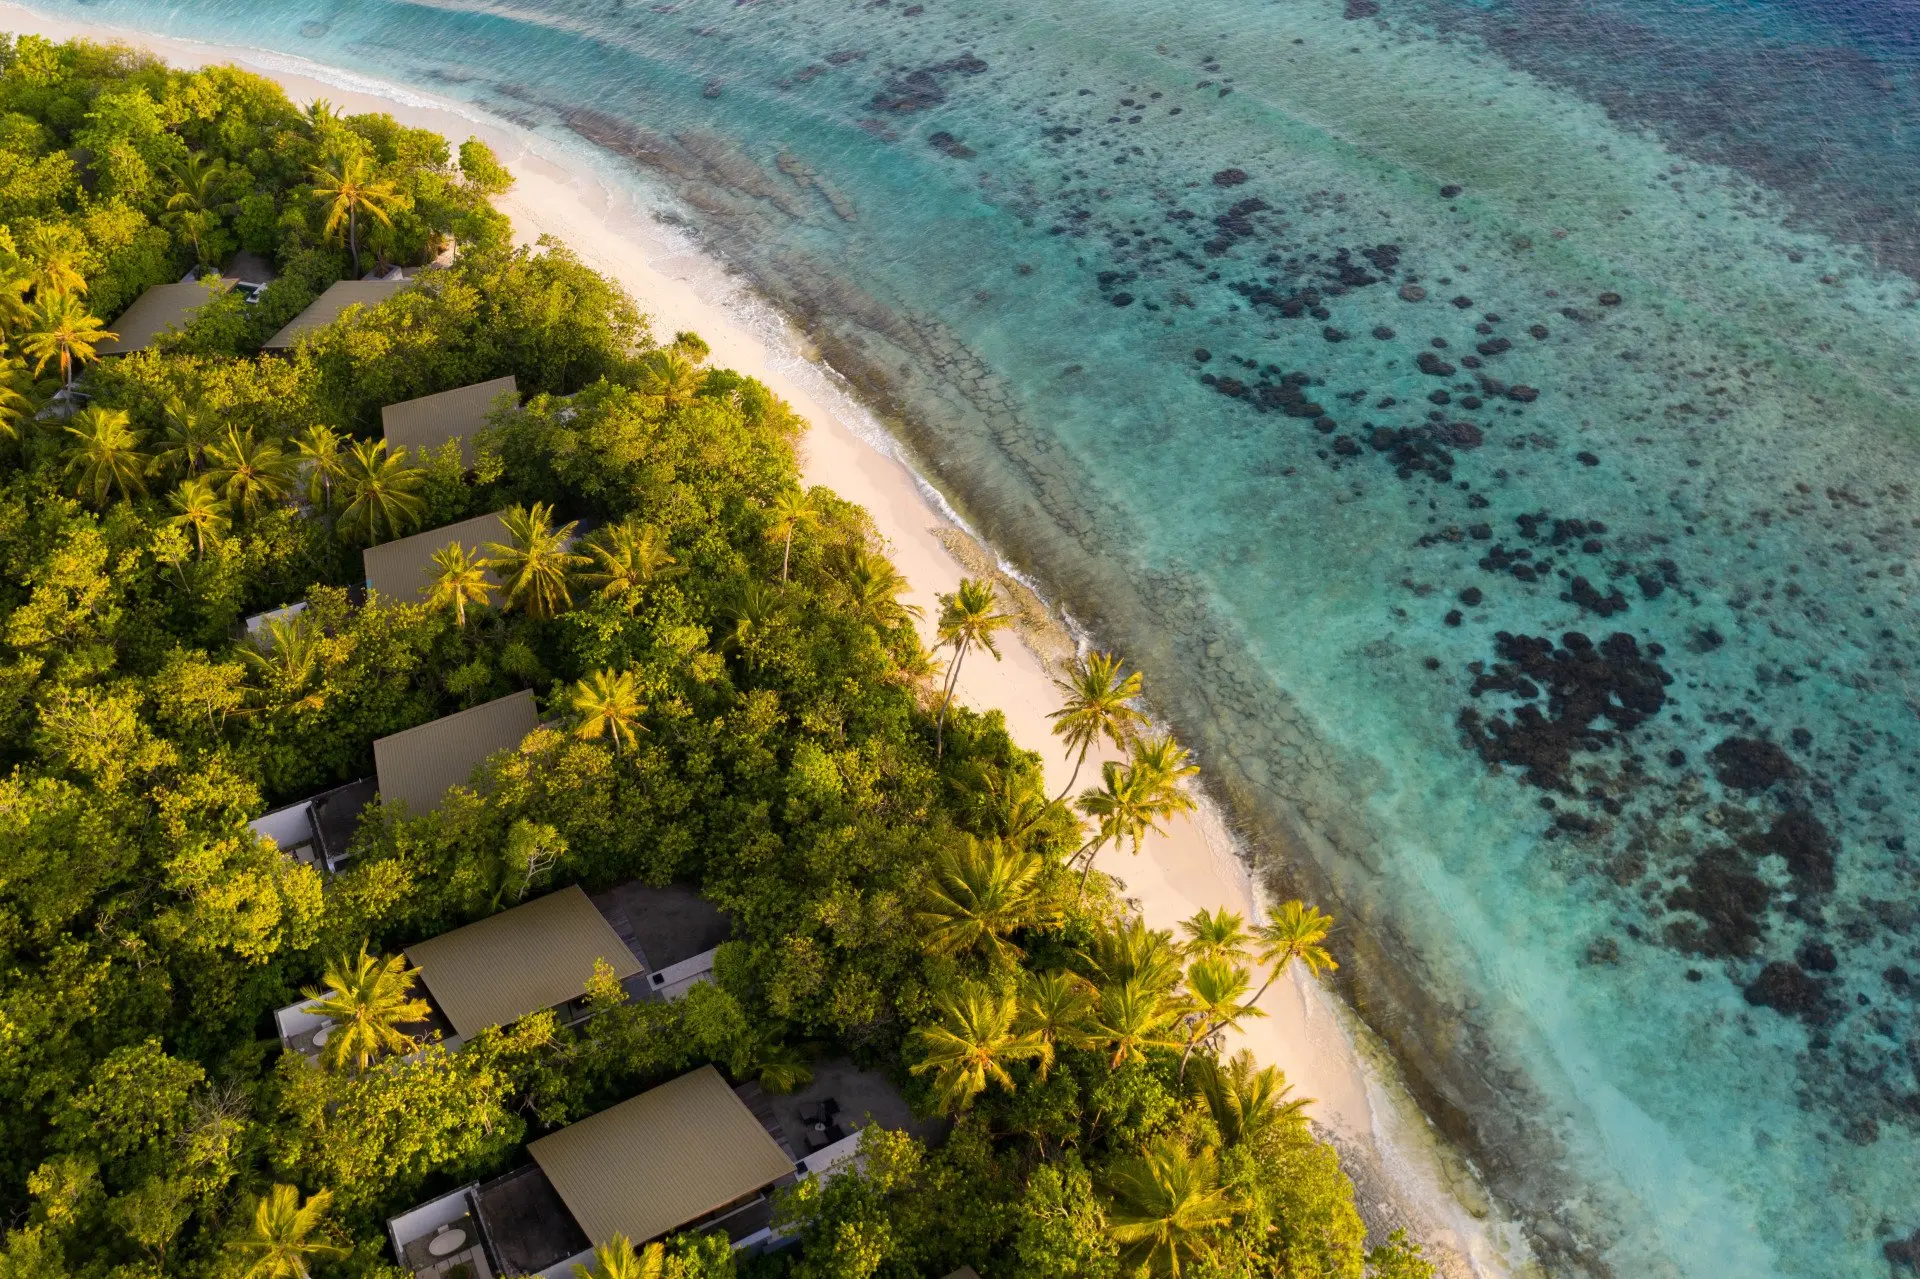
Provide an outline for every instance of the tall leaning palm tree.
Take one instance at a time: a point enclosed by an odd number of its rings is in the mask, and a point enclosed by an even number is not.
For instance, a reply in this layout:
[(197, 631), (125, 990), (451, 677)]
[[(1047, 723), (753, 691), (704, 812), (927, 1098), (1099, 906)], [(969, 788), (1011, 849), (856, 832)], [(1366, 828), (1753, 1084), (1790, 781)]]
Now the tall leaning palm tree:
[(1246, 929), (1245, 918), (1223, 906), (1214, 911), (1200, 910), (1178, 925), (1186, 938), (1183, 948), (1188, 956), (1197, 959), (1216, 958), (1238, 963), (1247, 957), (1254, 936)]
[(91, 405), (77, 414), (64, 430), (70, 438), (65, 449), (65, 471), (74, 482), (76, 494), (97, 507), (104, 507), (115, 489), (124, 500), (146, 492), (145, 477), (151, 464), (148, 455), (139, 450), (145, 435), (131, 425), (129, 415), (123, 410)]
[(1038, 855), (1010, 846), (1000, 839), (979, 840), (969, 834), (960, 845), (943, 848), (935, 860), (916, 920), (923, 930), (923, 945), (938, 954), (961, 954), (978, 951), (996, 966), (1013, 966), (1025, 953), (1007, 938), (1008, 934), (1035, 923), (1042, 911), (1037, 889), (1043, 865)]
[(1048, 716), (1054, 721), (1053, 730), (1070, 751), (1076, 752), (1074, 771), (1055, 802), (1071, 793), (1090, 749), (1103, 737), (1117, 748), (1124, 748), (1148, 721), (1133, 703), (1141, 696), (1143, 681), (1140, 672), (1128, 672), (1119, 656), (1101, 651), (1076, 657), (1069, 666), (1067, 676), (1053, 681), (1066, 698), (1062, 706)]
[(620, 603), (630, 615), (636, 610), (647, 588), (655, 582), (682, 575), (685, 571), (667, 549), (665, 535), (655, 526), (630, 519), (603, 527), (588, 536), (583, 544), (592, 564), (578, 576), (582, 584), (597, 591), (602, 597)]
[(637, 1250), (625, 1233), (615, 1233), (608, 1241), (594, 1249), (591, 1267), (577, 1263), (572, 1266), (573, 1279), (665, 1279), (667, 1269), (664, 1245), (657, 1241)]
[(1212, 1036), (1237, 1027), (1243, 1020), (1266, 1015), (1245, 997), (1251, 984), (1250, 972), (1244, 967), (1219, 958), (1202, 958), (1190, 967), (1186, 978), (1187, 1010), (1191, 1020), (1189, 1037), (1182, 1053), (1179, 1077), (1184, 1078), (1187, 1063), (1195, 1048)]
[(933, 1074), (934, 1102), (942, 1112), (956, 1113), (965, 1110), (990, 1082), (1011, 1093), (1016, 1085), (1006, 1066), (1016, 1061), (1044, 1059), (1050, 1050), (1038, 1032), (1015, 1029), (1019, 1001), (1013, 993), (997, 994), (984, 986), (966, 982), (960, 989), (940, 999), (942, 1018), (936, 1025), (917, 1028), (912, 1036), (924, 1051), (924, 1057), (909, 1069), (915, 1074)]
[(222, 439), (207, 450), (208, 481), (242, 520), (251, 518), (270, 505), (285, 500), (292, 489), (298, 469), (298, 459), (286, 453), (278, 442), (270, 439), (256, 439), (252, 432), (229, 426)]
[(1112, 1200), (1106, 1212), (1108, 1233), (1121, 1248), (1121, 1259), (1129, 1268), (1176, 1279), (1191, 1265), (1212, 1255), (1214, 1232), (1232, 1223), (1239, 1206), (1232, 1192), (1221, 1184), (1217, 1155), (1208, 1148), (1193, 1153), (1171, 1138), (1161, 1138), (1140, 1154), (1117, 1161), (1104, 1180)]
[(338, 518), (338, 531), (346, 539), (374, 543), (400, 535), (423, 517), (427, 506), (418, 493), (425, 480), (424, 473), (412, 465), (405, 449), (390, 450), (385, 439), (374, 441), (356, 440), (344, 459), (342, 483), (346, 500)]
[(483, 607), (488, 603), (493, 589), (481, 564), (470, 557), (464, 545), (454, 542), (437, 550), (431, 557), (433, 567), (428, 584), (424, 589), (428, 606), (440, 610), (450, 609), (455, 613), (457, 629), (464, 630), (466, 606), (470, 603)]
[(204, 477), (190, 475), (169, 496), (169, 504), (175, 513), (169, 518), (168, 523), (191, 534), (195, 544), (196, 558), (204, 558), (208, 537), (217, 538), (226, 532), (230, 522), (223, 508), (224, 504)]
[(635, 744), (637, 733), (646, 731), (641, 719), (646, 710), (633, 672), (601, 669), (578, 681), (569, 692), (569, 705), (579, 719), (574, 731), (580, 738), (591, 739), (606, 736), (612, 739), (616, 753)]
[(1260, 959), (1270, 966), (1268, 976), (1251, 1002), (1257, 1002), (1289, 963), (1298, 960), (1313, 974), (1337, 969), (1338, 964), (1322, 944), (1334, 926), (1333, 918), (1297, 899), (1283, 904), (1270, 914), (1268, 922), (1256, 929)]
[(220, 215), (233, 207), (221, 198), (228, 175), (227, 167), (218, 160), (209, 161), (203, 152), (189, 152), (182, 167), (167, 170), (175, 188), (166, 201), (166, 210), (187, 234), (195, 247), (197, 261), (206, 261), (204, 240), (207, 232), (217, 228)]
[(431, 1014), (429, 1004), (411, 995), (417, 971), (407, 968), (404, 954), (374, 958), (363, 943), (356, 959), (338, 958), (323, 974), (324, 991), (308, 988), (304, 993), (316, 1002), (308, 1010), (335, 1023), (322, 1050), (321, 1065), (333, 1070), (349, 1064), (361, 1071), (382, 1052), (398, 1053), (412, 1050), (416, 1042), (398, 1028), (407, 1023), (421, 1021)]
[(318, 1191), (301, 1204), (297, 1186), (275, 1184), (269, 1193), (256, 1202), (250, 1227), (226, 1246), (242, 1263), (239, 1279), (309, 1279), (309, 1262), (314, 1259), (345, 1256), (348, 1250), (330, 1244), (318, 1236), (322, 1219), (332, 1201), (331, 1191)]
[(955, 656), (943, 691), (936, 731), (936, 756), (942, 755), (944, 723), (965, 655), (975, 646), (984, 647), (998, 662), (1000, 655), (993, 638), (996, 632), (1013, 624), (1013, 617), (998, 611), (996, 590), (990, 581), (963, 578), (956, 591), (939, 597), (942, 610), (937, 629), (939, 645), (954, 648)]
[(371, 161), (364, 155), (356, 154), (337, 161), (332, 169), (315, 167), (310, 170), (314, 198), (329, 205), (323, 234), (336, 237), (344, 226), (356, 277), (361, 274), (357, 229), (359, 216), (364, 213), (384, 225), (392, 226), (388, 210), (398, 197), (393, 182), (375, 178)]
[(88, 290), (74, 241), (59, 225), (41, 224), (26, 237), (26, 253), (32, 264), (27, 279), (37, 298), (59, 295), (84, 295)]
[(486, 545), (487, 556), (480, 563), (495, 573), (502, 586), (504, 607), (518, 606), (532, 618), (552, 618), (572, 605), (570, 583), (577, 568), (589, 562), (589, 558), (569, 550), (576, 521), (555, 528), (551, 505), (537, 502), (532, 507), (514, 506), (501, 517), (508, 541)]
[(783, 541), (782, 582), (789, 581), (790, 556), (795, 533), (802, 528), (812, 530), (818, 527), (820, 520), (820, 511), (815, 503), (813, 491), (794, 488), (781, 493), (775, 500), (771, 510), (772, 521), (767, 530), (768, 539)]
[(1079, 887), (1083, 893), (1098, 852), (1109, 843), (1117, 847), (1130, 842), (1136, 856), (1145, 834), (1158, 828), (1160, 810), (1148, 777), (1131, 767), (1114, 761), (1103, 763), (1101, 786), (1083, 791), (1076, 802), (1080, 812), (1096, 822), (1095, 834), (1076, 855), (1086, 858)]
[(34, 375), (39, 376), (47, 364), (57, 359), (64, 384), (71, 387), (76, 366), (96, 360), (98, 344), (119, 335), (108, 330), (76, 295), (60, 292), (37, 296), (28, 307), (20, 349), (34, 362)]

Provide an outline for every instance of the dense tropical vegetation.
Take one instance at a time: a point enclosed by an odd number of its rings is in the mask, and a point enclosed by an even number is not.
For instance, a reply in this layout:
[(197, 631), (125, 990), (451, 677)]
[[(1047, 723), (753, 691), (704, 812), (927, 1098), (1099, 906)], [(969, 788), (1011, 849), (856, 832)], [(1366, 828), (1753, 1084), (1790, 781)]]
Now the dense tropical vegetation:
[[(984, 1275), (1420, 1276), (1427, 1266), (1398, 1241), (1367, 1253), (1350, 1186), (1279, 1077), (1221, 1044), (1255, 1009), (1253, 958), (1330, 968), (1327, 918), (1295, 904), (1256, 927), (1226, 911), (1199, 914), (1175, 938), (1129, 915), (1094, 867), (1189, 805), (1187, 756), (1139, 715), (1140, 678), (1098, 653), (1064, 676), (1059, 732), (1080, 761), (1102, 742), (1122, 752), (1081, 795), (1048, 796), (1036, 758), (949, 695), (962, 662), (1006, 624), (990, 583), (969, 581), (942, 602), (931, 654), (862, 510), (798, 482), (796, 417), (756, 381), (710, 366), (692, 334), (659, 345), (629, 299), (554, 244), (516, 250), (488, 200), (511, 180), (483, 146), (288, 100), (271, 84), (227, 67), (180, 73), (122, 48), (0, 40), (0, 892), (0, 1279), (388, 1276), (381, 1221), (432, 1192), (512, 1166), (525, 1140), (704, 1061), (777, 1090), (798, 1085), (818, 1053), (843, 1053), (894, 1075), (918, 1106), (952, 1118), (943, 1144), (872, 1133), (865, 1171), (799, 1187), (781, 1209), (800, 1246), (741, 1266), (827, 1279), (935, 1275), (969, 1262)], [(712, 982), (677, 1003), (627, 1003), (608, 972), (583, 992), (597, 1015), (573, 1031), (538, 1013), (450, 1051), (407, 1034), (422, 1008), (398, 947), (568, 882), (594, 889), (632, 878), (693, 883), (735, 921)], [(370, 772), (372, 739), (520, 689), (534, 690), (554, 723), (491, 761), (436, 813), (370, 809), (338, 875), (293, 862), (246, 826), (265, 809)], [(187, 329), (136, 355), (101, 357), (111, 323), (142, 290), (243, 250), (278, 273), (258, 302), (214, 290)], [(469, 470), (454, 447), (416, 457), (377, 438), (382, 404), (512, 373), (528, 402), (496, 414)], [(421, 598), (354, 600), (365, 545), (503, 510), (502, 542), (440, 551)], [(454, 245), (458, 255), (388, 302), (348, 314), (283, 357), (258, 348), (328, 284), (362, 266), (424, 263)], [(664, 1248), (603, 1240), (596, 1279), (733, 1274), (723, 1241), (685, 1237)], [(339, 1024), (318, 1066), (280, 1051), (269, 1014), (307, 993)], [(243, 617), (304, 601), (241, 639)]]

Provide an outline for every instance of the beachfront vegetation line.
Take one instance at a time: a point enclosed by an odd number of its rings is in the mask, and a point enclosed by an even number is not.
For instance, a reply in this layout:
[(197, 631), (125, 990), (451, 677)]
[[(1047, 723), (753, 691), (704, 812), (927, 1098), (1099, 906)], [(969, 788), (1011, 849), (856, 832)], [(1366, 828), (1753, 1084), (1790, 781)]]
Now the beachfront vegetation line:
[[(705, 1064), (774, 1092), (799, 1087), (822, 1056), (848, 1056), (891, 1075), (919, 1110), (950, 1121), (939, 1144), (869, 1127), (860, 1169), (782, 1193), (777, 1220), (798, 1247), (745, 1259), (710, 1240), (595, 1239), (594, 1276), (989, 1276), (1422, 1276), (1428, 1266), (1398, 1240), (1368, 1251), (1350, 1184), (1274, 1071), (1219, 1056), (1229, 1029), (1252, 1017), (1253, 950), (1329, 968), (1321, 917), (1294, 912), (1266, 931), (1221, 912), (1172, 935), (1145, 927), (1092, 864), (1190, 804), (1184, 751), (1141, 732), (1141, 682), (1109, 657), (1076, 667), (1060, 732), (1079, 759), (1101, 740), (1126, 749), (1071, 806), (1048, 796), (1038, 758), (951, 695), (964, 659), (1007, 624), (990, 583), (969, 581), (941, 603), (942, 672), (862, 509), (798, 482), (799, 419), (758, 381), (715, 367), (690, 333), (659, 346), (632, 301), (553, 242), (517, 250), (489, 200), (511, 181), (484, 146), (311, 104), (230, 67), (180, 73), (127, 49), (19, 38), (0, 54), (0, 789), (0, 1272), (54, 1279), (389, 1279), (382, 1220), (426, 1197), (525, 1163), (527, 1143)], [(422, 1027), (431, 1009), (401, 949), (572, 884), (596, 891), (632, 879), (690, 885), (736, 922), (705, 980), (675, 1000), (634, 1000), (603, 964), (576, 996), (593, 1015), (566, 1027), (550, 1008), (477, 1031), (455, 1052)], [(370, 775), (377, 740), (530, 691), (545, 720), (433, 802), (372, 804), (334, 874), (283, 855), (247, 825), (268, 809)], [(112, 321), (147, 290), (244, 254), (272, 269), (263, 292), (221, 289), (135, 352), (101, 354)], [(381, 439), (383, 407), (510, 376), (526, 401), (501, 400), (477, 435), (419, 454)], [(262, 350), (331, 285), (360, 271), (406, 270), (405, 286)], [(438, 529), (414, 590), (365, 591), (367, 547)], [(270, 1014), (306, 991), (334, 1026), (318, 1061), (274, 1047)], [(468, 548), (451, 528), (497, 512), (501, 536)]]

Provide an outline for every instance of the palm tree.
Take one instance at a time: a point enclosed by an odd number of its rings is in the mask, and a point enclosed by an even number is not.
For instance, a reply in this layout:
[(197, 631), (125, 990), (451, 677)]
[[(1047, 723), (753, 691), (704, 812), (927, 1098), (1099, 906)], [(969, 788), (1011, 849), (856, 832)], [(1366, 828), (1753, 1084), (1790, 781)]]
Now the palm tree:
[(1121, 1246), (1122, 1263), (1134, 1270), (1145, 1269), (1149, 1274), (1177, 1279), (1188, 1265), (1208, 1258), (1213, 1252), (1211, 1233), (1231, 1223), (1239, 1206), (1231, 1191), (1222, 1186), (1217, 1156), (1210, 1148), (1193, 1153), (1173, 1139), (1162, 1137), (1144, 1152), (1118, 1160), (1104, 1179), (1112, 1200), (1106, 1213), (1108, 1234)]
[(34, 373), (38, 377), (49, 362), (57, 358), (64, 384), (71, 387), (75, 365), (90, 362), (97, 358), (96, 346), (102, 341), (119, 337), (106, 329), (101, 321), (89, 312), (84, 302), (70, 293), (54, 292), (43, 295), (37, 293), (34, 302), (27, 308), (26, 329), (20, 344), (23, 352), (35, 360)]
[(139, 448), (145, 435), (131, 426), (129, 415), (123, 410), (91, 405), (78, 413), (64, 429), (72, 439), (65, 449), (67, 474), (75, 480), (77, 494), (97, 507), (104, 507), (112, 491), (117, 489), (124, 500), (146, 492), (145, 477), (151, 460)]
[(1159, 814), (1158, 797), (1150, 788), (1150, 779), (1139, 771), (1114, 761), (1107, 761), (1102, 765), (1102, 786), (1084, 791), (1077, 800), (1079, 811), (1096, 822), (1096, 833), (1075, 856), (1085, 855), (1080, 887), (1083, 893), (1099, 850), (1110, 843), (1117, 847), (1130, 842), (1136, 856), (1146, 833), (1158, 829)]
[(996, 612), (998, 598), (990, 581), (963, 578), (955, 592), (939, 597), (942, 609), (937, 632), (939, 645), (954, 647), (955, 657), (943, 692), (936, 734), (937, 756), (942, 755), (944, 722), (965, 655), (975, 645), (983, 646), (998, 662), (1000, 655), (993, 638), (995, 632), (1013, 624), (1011, 615)]
[(342, 537), (373, 543), (402, 534), (425, 514), (426, 504), (417, 491), (424, 484), (425, 474), (411, 464), (404, 449), (390, 451), (384, 439), (376, 441), (355, 440), (344, 461), (343, 483), (347, 500), (337, 520)]
[(606, 1243), (594, 1248), (592, 1267), (576, 1263), (572, 1267), (573, 1279), (665, 1279), (667, 1269), (664, 1245), (657, 1241), (637, 1251), (626, 1234), (616, 1233)]
[(357, 218), (362, 211), (384, 225), (392, 226), (387, 209), (398, 198), (393, 182), (374, 179), (371, 162), (363, 155), (356, 154), (337, 162), (333, 170), (315, 166), (309, 171), (314, 182), (313, 195), (318, 200), (330, 202), (323, 234), (334, 237), (345, 224), (356, 277), (361, 274), (357, 234)]
[(569, 693), (571, 710), (581, 718), (574, 731), (577, 736), (589, 740), (603, 736), (611, 736), (616, 752), (635, 743), (637, 733), (647, 731), (640, 720), (647, 707), (639, 695), (634, 671), (602, 669), (577, 682)]
[(1037, 1034), (1048, 1050), (1041, 1059), (1040, 1074), (1046, 1076), (1060, 1048), (1092, 1048), (1102, 1042), (1095, 1018), (1095, 991), (1085, 979), (1063, 970), (1026, 975), (1014, 1028), (1017, 1032)]
[(309, 1279), (309, 1259), (346, 1256), (349, 1251), (314, 1238), (333, 1197), (330, 1191), (317, 1191), (301, 1206), (297, 1186), (275, 1184), (268, 1195), (256, 1201), (250, 1229), (226, 1245), (245, 1262), (239, 1279)]
[(62, 229), (54, 224), (42, 224), (27, 236), (25, 247), (29, 258), (34, 264), (26, 278), (37, 299), (58, 295), (81, 295), (87, 292), (88, 286), (78, 264), (78, 258), (71, 243), (62, 233)]
[(934, 863), (922, 906), (916, 915), (927, 949), (943, 955), (982, 951), (992, 965), (1012, 965), (1025, 954), (1021, 948), (1006, 939), (1006, 935), (1035, 923), (1041, 910), (1037, 889), (1043, 865), (1039, 856), (1011, 847), (998, 839), (979, 840), (969, 834), (960, 845), (942, 848)]
[(1162, 735), (1148, 739), (1135, 738), (1130, 747), (1130, 766), (1148, 780), (1147, 784), (1158, 796), (1165, 815), (1195, 807), (1180, 784), (1201, 771), (1192, 761), (1190, 753), (1169, 736)]
[(954, 1112), (965, 1110), (990, 1082), (1009, 1092), (1016, 1087), (1006, 1065), (1014, 1061), (1042, 1059), (1050, 1052), (1039, 1032), (1016, 1030), (1017, 998), (1010, 992), (998, 994), (983, 986), (970, 982), (939, 1000), (943, 1020), (937, 1025), (915, 1029), (912, 1036), (925, 1050), (925, 1057), (910, 1068), (913, 1074), (933, 1073), (934, 1100), (939, 1111)]
[(204, 558), (207, 537), (217, 538), (227, 531), (230, 521), (222, 508), (223, 504), (206, 479), (199, 476), (189, 476), (169, 495), (169, 504), (176, 513), (168, 519), (168, 523), (191, 533), (195, 542), (196, 558)]
[(506, 543), (489, 543), (485, 548), (490, 554), (480, 563), (495, 573), (502, 585), (504, 607), (517, 604), (532, 618), (552, 618), (572, 604), (569, 583), (575, 569), (590, 560), (568, 549), (576, 521), (557, 528), (552, 525), (553, 510), (548, 503), (535, 503), (532, 507), (514, 506), (501, 517), (508, 539)]
[(706, 378), (705, 372), (680, 349), (669, 347), (649, 353), (643, 360), (640, 375), (640, 389), (644, 395), (658, 402), (663, 410), (669, 412), (694, 398)]
[(197, 260), (205, 262), (204, 233), (218, 225), (218, 216), (232, 206), (220, 198), (220, 189), (228, 177), (225, 165), (217, 160), (209, 161), (204, 152), (189, 152), (182, 168), (167, 170), (176, 186), (166, 203), (166, 208), (186, 231), (195, 248)]
[(1090, 749), (1103, 737), (1117, 748), (1124, 748), (1148, 720), (1132, 703), (1141, 696), (1143, 681), (1140, 672), (1126, 672), (1123, 660), (1111, 653), (1095, 652), (1072, 660), (1066, 678), (1053, 681), (1066, 698), (1061, 708), (1048, 715), (1054, 722), (1053, 731), (1076, 756), (1073, 772), (1056, 801), (1071, 793)]
[(242, 518), (250, 518), (270, 503), (284, 500), (292, 489), (299, 463), (273, 439), (257, 440), (250, 429), (245, 431), (229, 426), (223, 439), (208, 450), (208, 480)]
[(154, 459), (156, 467), (171, 470), (191, 476), (197, 474), (218, 437), (218, 424), (213, 415), (188, 402), (179, 395), (171, 395), (162, 403), (164, 447), (157, 452)]
[(909, 589), (909, 584), (886, 557), (858, 543), (849, 543), (834, 557), (833, 572), (840, 589), (845, 593), (851, 614), (882, 632), (896, 628), (908, 618), (922, 616), (920, 606), (901, 603), (897, 597)]
[(331, 510), (334, 483), (344, 479), (347, 473), (345, 458), (341, 450), (342, 436), (326, 424), (314, 424), (295, 443), (300, 458), (307, 470), (307, 496), (310, 504), (324, 510)]
[(732, 624), (721, 641), (721, 649), (738, 653), (749, 669), (759, 669), (763, 644), (785, 613), (785, 604), (778, 587), (766, 585), (756, 580), (748, 580), (740, 586), (721, 615)]
[(428, 606), (437, 609), (451, 608), (455, 612), (457, 629), (464, 629), (466, 605), (470, 602), (482, 608), (489, 602), (492, 588), (480, 563), (470, 558), (464, 545), (454, 541), (432, 555), (433, 573), (426, 592)]
[(968, 806), (974, 826), (986, 828), (1016, 847), (1024, 847), (1029, 836), (1054, 806), (1045, 794), (1040, 772), (1036, 769), (1005, 768), (970, 759), (963, 775), (962, 799)]
[(266, 688), (274, 692), (285, 702), (307, 709), (319, 709), (320, 699), (303, 697), (320, 666), (324, 636), (303, 613), (290, 617), (271, 617), (264, 623), (264, 635), (241, 647), (238, 654)]
[(1233, 1028), (1246, 1018), (1265, 1016), (1263, 1012), (1244, 998), (1251, 984), (1251, 976), (1246, 968), (1220, 958), (1203, 958), (1191, 965), (1187, 974), (1187, 1006), (1193, 1020), (1190, 1034), (1182, 1055), (1179, 1076), (1183, 1078), (1188, 1060), (1198, 1044), (1212, 1036)]
[(27, 423), (31, 422), (32, 404), (28, 393), (31, 389), (31, 382), (22, 363), (12, 358), (6, 351), (4, 343), (0, 343), (0, 438), (19, 444), (24, 442)]
[(402, 1025), (423, 1020), (432, 1012), (427, 1001), (410, 996), (418, 970), (408, 968), (403, 954), (374, 959), (363, 942), (357, 958), (350, 960), (343, 956), (328, 966), (322, 978), (327, 993), (311, 988), (303, 992), (315, 1002), (307, 1010), (335, 1023), (322, 1050), (321, 1064), (333, 1070), (349, 1062), (360, 1071), (382, 1052), (398, 1053), (412, 1050), (416, 1042), (398, 1028)]
[(686, 571), (667, 550), (665, 535), (655, 526), (629, 519), (605, 527), (590, 535), (583, 544), (592, 561), (592, 567), (579, 575), (581, 583), (596, 590), (605, 598), (620, 601), (630, 615), (635, 611), (646, 588), (654, 582), (682, 575)]
[(1297, 959), (1314, 974), (1337, 969), (1338, 964), (1322, 944), (1334, 924), (1333, 918), (1298, 900), (1286, 902), (1270, 914), (1268, 922), (1256, 929), (1261, 961), (1270, 965), (1268, 977), (1250, 1002), (1257, 1002), (1289, 963)]
[(1113, 1049), (1110, 1065), (1115, 1068), (1128, 1061), (1143, 1060), (1150, 1049), (1172, 1050), (1183, 1048), (1183, 1041), (1173, 1036), (1182, 1012), (1180, 1004), (1154, 983), (1140, 976), (1101, 988), (1096, 1021), (1096, 1034)]
[(817, 529), (820, 519), (820, 513), (814, 502), (814, 494), (809, 490), (796, 489), (785, 490), (776, 498), (771, 512), (773, 520), (767, 531), (768, 539), (783, 541), (782, 583), (789, 580), (790, 555), (795, 532), (800, 528)]
[(1138, 980), (1156, 991), (1169, 992), (1182, 977), (1180, 949), (1174, 944), (1171, 934), (1163, 930), (1149, 929), (1137, 914), (1120, 927), (1098, 933), (1081, 956), (1102, 985), (1114, 985)]
[(1192, 958), (1216, 958), (1237, 963), (1247, 957), (1254, 936), (1246, 930), (1244, 917), (1223, 907), (1215, 911), (1201, 910), (1180, 924), (1180, 929), (1188, 938), (1183, 949)]
[(1281, 1071), (1274, 1067), (1257, 1068), (1252, 1052), (1242, 1049), (1224, 1066), (1204, 1055), (1194, 1062), (1195, 1085), (1208, 1106), (1223, 1144), (1260, 1146), (1292, 1125), (1302, 1123), (1302, 1112), (1312, 1099), (1286, 1100), (1290, 1090)]

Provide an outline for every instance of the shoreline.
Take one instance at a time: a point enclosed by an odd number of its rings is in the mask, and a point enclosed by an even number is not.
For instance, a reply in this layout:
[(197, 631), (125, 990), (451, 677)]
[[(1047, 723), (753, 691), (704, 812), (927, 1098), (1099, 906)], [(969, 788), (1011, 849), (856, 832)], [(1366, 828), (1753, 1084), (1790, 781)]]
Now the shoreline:
[[(883, 426), (817, 357), (808, 338), (683, 233), (662, 223), (614, 179), (615, 165), (570, 167), (543, 154), (544, 138), (436, 95), (306, 63), (296, 57), (49, 18), (0, 2), (0, 22), (13, 31), (129, 42), (184, 68), (231, 62), (279, 83), (297, 103), (324, 96), (348, 111), (379, 111), (458, 140), (472, 133), (490, 144), (518, 181), (496, 204), (514, 223), (516, 244), (551, 235), (631, 294), (662, 336), (692, 328), (711, 345), (713, 362), (761, 379), (810, 424), (801, 448), (803, 476), (866, 508), (896, 566), (912, 585), (908, 598), (933, 616), (936, 595), (991, 564), (997, 577), (1010, 575), (999, 555), (971, 532), (933, 486), (908, 466)], [(1340, 1151), (1369, 1228), (1380, 1233), (1399, 1225), (1430, 1245), (1443, 1274), (1488, 1276), (1514, 1272), (1505, 1254), (1517, 1247), (1518, 1231), (1495, 1224), (1477, 1178), (1420, 1113), (1380, 1044), (1337, 995), (1295, 971), (1272, 988), (1261, 1004), (1266, 1016), (1236, 1038), (1264, 1062), (1282, 1067), (1297, 1095), (1316, 1099), (1310, 1115)], [(1220, 810), (1207, 802), (1147, 841), (1137, 859), (1112, 854), (1102, 864), (1153, 927), (1169, 928), (1198, 909), (1225, 905), (1257, 918), (1262, 894)], [(964, 667), (957, 694), (978, 709), (1002, 709), (1014, 740), (1041, 755), (1053, 776), (1072, 766), (1049, 731), (1045, 714), (1057, 704), (1050, 665), (1073, 640), (1066, 626), (1021, 582), (1020, 611), (1031, 616), (1000, 662), (977, 660)]]

